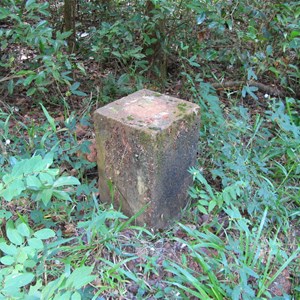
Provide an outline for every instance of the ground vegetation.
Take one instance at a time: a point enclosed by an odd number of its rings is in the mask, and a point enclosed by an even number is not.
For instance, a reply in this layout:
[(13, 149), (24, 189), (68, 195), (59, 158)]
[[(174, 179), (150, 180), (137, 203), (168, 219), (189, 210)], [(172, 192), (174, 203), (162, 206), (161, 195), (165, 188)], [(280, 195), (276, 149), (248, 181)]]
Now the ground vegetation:
[[(300, 1), (149, 0), (119, 1), (102, 0), (78, 1), (2, 0), (0, 4), (0, 260), (0, 299), (244, 299), (300, 299), (300, 221), (300, 90), (299, 52), (300, 42)], [(155, 232), (146, 227), (135, 226), (135, 217), (129, 218), (113, 207), (99, 202), (93, 127), (91, 115), (95, 109), (141, 88), (148, 88), (199, 104), (201, 108), (201, 125), (199, 129), (199, 164), (188, 170), (195, 182), (188, 192), (191, 200), (182, 214), (181, 219), (166, 230)]]

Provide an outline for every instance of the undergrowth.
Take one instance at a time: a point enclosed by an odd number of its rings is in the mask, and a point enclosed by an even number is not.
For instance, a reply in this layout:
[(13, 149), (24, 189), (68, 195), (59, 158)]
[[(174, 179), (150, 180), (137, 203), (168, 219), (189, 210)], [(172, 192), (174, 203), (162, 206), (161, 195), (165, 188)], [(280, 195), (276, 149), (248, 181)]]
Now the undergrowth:
[[(137, 228), (131, 224), (134, 218), (124, 222), (125, 216), (121, 213), (98, 204), (95, 181), (90, 182), (85, 173), (94, 165), (85, 160), (83, 156), (74, 158), (76, 151), (88, 152), (89, 148), (78, 143), (74, 129), (78, 123), (71, 117), (59, 126), (44, 107), (41, 108), (49, 121), (41, 126), (19, 124), (25, 138), (14, 136), (8, 125), (14, 116), (1, 113), (1, 162), (2, 166), (0, 192), (2, 199), (1, 221), (2, 235), (0, 246), (2, 252), (1, 263), (1, 294), (3, 299), (94, 299), (103, 295), (107, 297), (127, 297), (132, 283), (138, 287), (134, 293), (137, 298), (143, 299), (151, 296), (155, 298), (198, 299), (268, 299), (274, 297), (274, 283), (285, 269), (293, 281), (293, 287), (283, 299), (297, 299), (299, 269), (297, 262), (300, 252), (296, 238), (289, 234), (299, 226), (299, 202), (300, 150), (299, 141), (300, 127), (294, 113), (280, 99), (271, 99), (267, 110), (263, 114), (250, 115), (248, 109), (241, 105), (224, 110), (218, 97), (209, 85), (200, 83), (200, 90), (195, 90), (194, 98), (202, 108), (202, 126), (200, 130), (199, 152), (203, 153), (199, 165), (189, 170), (194, 179), (194, 185), (188, 193), (195, 202), (190, 209), (186, 222), (176, 226), (168, 233), (153, 233), (144, 228)], [(164, 254), (161, 261), (159, 251), (154, 247), (143, 260), (137, 249), (166, 240), (180, 245), (177, 255), (171, 258)], [(60, 171), (58, 167), (65, 163), (79, 170), (77, 178)], [(199, 223), (199, 217), (204, 214), (208, 217), (206, 222)], [(133, 268), (131, 262), (138, 262), (138, 268)], [(279, 290), (287, 292), (285, 288), (278, 286)]]
[[(83, 60), (101, 69), (112, 69), (93, 85), (89, 79), (81, 86), (79, 73), (87, 74), (75, 54), (66, 54), (66, 40), (71, 33), (58, 31), (60, 6), (50, 19), (49, 8), (54, 11), (54, 4), (30, 0), (23, 5), (18, 1), (5, 0), (0, 8), (1, 51), (7, 51), (0, 57), (0, 68), (4, 75), (0, 78), (1, 92), (11, 99), (13, 94), (25, 92), (33, 103), (44, 98), (44, 104), (35, 109), (43, 117), (37, 120), (18, 116), (17, 108), (1, 101), (0, 120), (0, 299), (250, 299), (300, 299), (299, 239), (300, 191), (300, 138), (299, 65), (299, 3), (232, 1), (151, 1), (154, 5), (151, 13), (145, 14), (145, 1), (119, 1), (115, 6), (109, 1), (80, 1), (80, 17), (84, 22), (76, 24), (78, 29), (85, 31), (78, 39)], [(188, 192), (192, 201), (179, 223), (159, 233), (134, 225), (134, 217), (128, 218), (114, 207), (99, 203), (95, 163), (86, 158), (92, 150), (90, 140), (80, 137), (80, 130), (93, 132), (90, 117), (91, 109), (109, 102), (142, 86), (168, 88), (177, 80), (171, 91), (201, 106), (201, 126), (199, 130), (199, 164), (188, 170), (195, 182)], [(62, 119), (55, 118), (47, 95), (49, 91), (56, 103), (63, 103)], [(80, 98), (81, 112), (70, 112), (71, 100)], [(280, 91), (270, 89), (258, 84), (262, 80), (278, 84)], [(239, 80), (227, 88), (223, 83), (227, 77)], [(152, 61), (157, 45), (162, 48), (157, 61)], [(79, 90), (79, 86), (91, 89), (90, 96)], [(23, 49), (22, 58), (14, 48)], [(91, 15), (94, 10), (103, 13)], [(166, 78), (169, 73), (175, 78)]]

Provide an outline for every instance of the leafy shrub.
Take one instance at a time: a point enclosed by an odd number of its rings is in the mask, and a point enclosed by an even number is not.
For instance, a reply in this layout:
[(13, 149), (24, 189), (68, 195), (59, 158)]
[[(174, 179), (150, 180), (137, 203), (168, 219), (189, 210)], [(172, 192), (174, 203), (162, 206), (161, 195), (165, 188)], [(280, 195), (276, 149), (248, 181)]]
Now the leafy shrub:
[[(201, 131), (200, 153), (207, 153), (203, 158), (203, 166), (204, 174), (199, 170), (191, 170), (199, 188), (192, 189), (190, 193), (193, 198), (199, 196), (201, 200), (199, 204), (207, 207), (210, 213), (216, 205), (220, 209), (224, 203), (233, 203), (253, 216), (262, 213), (266, 207), (272, 208), (269, 214), (280, 223), (289, 215), (284, 198), (288, 195), (292, 199), (289, 205), (297, 209), (298, 205), (296, 200), (299, 190), (289, 188), (289, 183), (292, 187), (299, 176), (299, 167), (300, 147), (299, 140), (300, 128), (294, 121), (293, 108), (288, 114), (283, 102), (277, 100), (270, 103), (269, 109), (262, 116), (256, 114), (255, 118), (251, 118), (246, 108), (242, 106), (230, 108), (230, 113), (224, 114), (218, 97), (210, 89), (209, 85), (200, 83), (201, 87), (197, 96), (200, 96), (200, 104), (203, 108), (202, 112), (204, 127)], [(213, 191), (207, 181), (207, 176), (212, 180), (220, 180), (220, 187), (221, 193)], [(285, 162), (285, 168), (281, 163), (284, 156)], [(202, 207), (203, 213), (208, 211)], [(209, 164), (204, 162), (209, 160)]]
[(35, 277), (34, 269), (42, 266), (43, 259), (42, 261), (39, 256), (42, 255), (46, 247), (43, 241), (54, 237), (55, 233), (50, 229), (43, 229), (33, 233), (27, 224), (19, 219), (16, 223), (9, 219), (6, 223), (6, 234), (9, 242), (7, 243), (2, 237), (0, 244), (0, 250), (4, 253), (0, 260), (2, 267), (0, 273), (1, 294), (3, 299), (6, 297), (11, 297), (15, 299), (24, 296), (20, 289), (34, 281)]
[(16, 160), (28, 159), (32, 155), (44, 157), (50, 152), (53, 154), (53, 162), (55, 166), (65, 164), (78, 171), (80, 180), (86, 171), (95, 167), (95, 162), (90, 162), (78, 153), (86, 154), (90, 152), (89, 146), (91, 145), (91, 141), (87, 140), (79, 141), (76, 133), (78, 126), (82, 126), (91, 127), (90, 120), (86, 115), (79, 119), (73, 113), (60, 125), (48, 112), (42, 104), (43, 113), (48, 121), (40, 125), (34, 122), (27, 123), (19, 122), (16, 123), (15, 129), (11, 129), (11, 122), (13, 115), (13, 111), (11, 114), (5, 113), (0, 113), (0, 133), (2, 152), (0, 155), (0, 161), (3, 165), (3, 172), (5, 166)]
[(0, 70), (3, 75), (0, 79), (0, 83), (4, 83), (11, 95), (16, 87), (23, 87), (26, 91), (28, 97), (38, 92), (43, 93), (47, 92), (50, 85), (53, 86), (53, 82), (69, 86), (73, 80), (70, 76), (72, 69), (78, 67), (83, 71), (83, 68), (70, 56), (65, 53), (66, 45), (66, 38), (72, 33), (68, 32), (62, 33), (58, 31), (54, 32), (47, 20), (49, 16), (48, 8), (49, 2), (38, 2), (35, 0), (28, 0), (24, 5), (17, 1), (3, 0), (0, 9), (0, 20), (8, 25), (0, 29), (0, 37), (1, 39), (0, 48), (3, 54), (0, 58)]
[(54, 261), (53, 253), (59, 246), (73, 239), (55, 241), (56, 235), (53, 230), (46, 228), (35, 231), (32, 230), (26, 222), (22, 216), (15, 223), (12, 219), (8, 219), (6, 223), (6, 230), (7, 242), (4, 238), (0, 238), (0, 250), (3, 254), (0, 260), (0, 299), (81, 299), (80, 289), (95, 279), (96, 275), (90, 275), (94, 268), (82, 266), (76, 269), (70, 274), (65, 273), (61, 275), (56, 279), (44, 285), (41, 279), (42, 274), (47, 273), (46, 261)]
[(49, 153), (43, 158), (40, 156), (34, 156), (29, 159), (24, 159), (20, 161), (15, 161), (10, 174), (6, 174), (1, 178), (0, 187), (0, 194), (6, 201), (10, 201), (14, 198), (17, 198), (27, 193), (27, 196), (31, 195), (31, 199), (38, 202), (42, 202), (46, 207), (53, 196), (59, 200), (71, 201), (69, 194), (67, 192), (60, 189), (63, 186), (78, 185), (81, 183), (75, 177), (69, 176), (64, 176), (58, 177), (59, 173), (59, 169), (51, 169), (50, 167), (53, 162), (53, 153)]

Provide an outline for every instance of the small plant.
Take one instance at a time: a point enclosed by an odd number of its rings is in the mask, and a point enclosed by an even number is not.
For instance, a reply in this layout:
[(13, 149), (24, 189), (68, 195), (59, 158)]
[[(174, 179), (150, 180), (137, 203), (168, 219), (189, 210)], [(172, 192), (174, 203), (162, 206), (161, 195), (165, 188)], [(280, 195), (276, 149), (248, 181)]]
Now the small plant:
[(54, 196), (57, 200), (72, 201), (68, 193), (60, 188), (66, 186), (79, 185), (80, 183), (77, 178), (70, 176), (62, 176), (58, 177), (59, 173), (59, 169), (54, 169), (50, 168), (53, 162), (53, 153), (49, 153), (43, 158), (40, 156), (34, 156), (29, 159), (23, 159), (20, 161), (14, 161), (14, 164), (10, 174), (3, 175), (0, 182), (0, 194), (6, 201), (10, 201), (15, 198), (18, 198), (26, 194), (31, 197), (31, 199), (37, 202), (42, 202), (46, 207)]
[[(5, 55), (1, 56), (0, 61), (1, 74), (0, 81), (8, 90), (9, 94), (13, 94), (15, 90), (21, 86), (26, 90), (27, 97), (38, 93), (44, 94), (49, 91), (49, 86), (53, 86), (53, 82), (70, 87), (69, 93), (81, 96), (86, 95), (78, 90), (79, 82), (72, 83), (73, 79), (71, 75), (72, 70), (77, 68), (83, 72), (83, 68), (73, 57), (66, 54), (66, 40), (72, 33), (56, 31), (52, 28), (47, 20), (50, 16), (49, 11), (49, 2), (40, 3), (34, 0), (28, 0), (24, 5), (18, 1), (9, 1), (5, 0), (0, 9), (0, 20), (4, 20), (9, 26), (0, 29), (0, 35), (1, 39), (0, 48)], [(17, 47), (19, 51), (14, 51)]]
[[(118, 220), (128, 218), (120, 212), (114, 210), (108, 211), (100, 211), (96, 212), (93, 213), (90, 220), (79, 222), (78, 228), (84, 228), (87, 236), (87, 242), (90, 243), (97, 238), (98, 242), (100, 238), (100, 242), (106, 244), (113, 240), (117, 237), (118, 229), (117, 231), (118, 225)], [(108, 225), (109, 221), (112, 221), (112, 224)]]
[[(64, 31), (62, 1), (2, 0), (0, 6), (0, 94), (4, 95), (0, 101), (0, 196), (3, 206), (0, 210), (0, 299), (34, 299), (65, 300), (114, 298), (143, 299), (228, 299), (239, 300), (272, 299), (275, 285), (280, 288), (280, 279), (290, 272), (292, 291), (282, 288), (282, 299), (299, 299), (299, 268), (297, 264), (300, 253), (297, 237), (300, 211), (300, 182), (299, 21), (299, 2), (274, 1), (200, 1), (196, 0), (76, 1), (75, 36), (78, 51), (68, 55), (66, 39), (73, 33)], [(188, 193), (194, 201), (187, 222), (167, 231), (154, 232), (132, 225), (138, 214), (128, 219), (119, 211), (98, 202), (97, 176), (92, 126), (89, 115), (91, 108), (98, 107), (144, 86), (196, 102), (201, 106), (201, 123), (199, 145), (199, 165), (189, 169), (195, 183)], [(41, 96), (40, 101), (48, 100), (47, 107), (41, 104), (42, 115), (27, 103)], [(79, 89), (90, 90), (90, 98), (80, 101), (86, 94)], [(112, 199), (116, 188), (109, 181)], [(16, 107), (8, 107), (11, 100)]]
[(211, 213), (216, 207), (220, 212), (224, 205), (229, 205), (232, 203), (236, 203), (243, 195), (243, 190), (246, 186), (246, 182), (239, 181), (223, 189), (222, 192), (214, 192), (212, 188), (204, 177), (200, 172), (199, 169), (194, 168), (190, 168), (189, 172), (192, 174), (195, 185), (189, 189), (189, 194), (192, 199), (197, 199), (197, 207), (200, 212), (204, 214)]
[(268, 290), (270, 286), (276, 279), (282, 271), (288, 267), (300, 254), (300, 247), (289, 255), (282, 249), (282, 246), (278, 238), (276, 233), (274, 238), (266, 239), (264, 236), (264, 229), (267, 213), (266, 209), (258, 228), (254, 227), (251, 231), (249, 227), (250, 221), (243, 217), (237, 208), (231, 207), (224, 210), (229, 218), (230, 224), (224, 232), (226, 236), (227, 244), (218, 235), (208, 231), (193, 230), (189, 227), (184, 225), (180, 225), (183, 230), (187, 233), (189, 238), (185, 240), (176, 238), (183, 246), (187, 246), (189, 253), (201, 268), (201, 272), (197, 273), (186, 266), (171, 262), (166, 262), (164, 266), (167, 271), (171, 272), (174, 276), (167, 282), (179, 290), (182, 297), (187, 300), (190, 295), (205, 299), (231, 299), (235, 300), (244, 299), (260, 299), (264, 296), (270, 299), (271, 295)]
[(123, 74), (119, 77), (117, 79), (116, 75), (110, 74), (108, 74), (102, 81), (103, 88), (99, 92), (98, 99), (100, 103), (106, 104), (125, 95), (127, 95), (134, 91), (134, 89), (130, 87), (130, 75), (128, 74)]
[(46, 247), (43, 241), (54, 237), (55, 233), (50, 229), (44, 229), (34, 232), (30, 229), (28, 225), (20, 219), (16, 223), (9, 219), (6, 223), (6, 234), (8, 241), (7, 243), (2, 237), (0, 244), (0, 249), (3, 254), (0, 260), (2, 265), (0, 273), (0, 282), (1, 290), (0, 295), (4, 297), (16, 299), (26, 295), (20, 290), (33, 282), (35, 278), (35, 269), (42, 266), (43, 261), (38, 257), (42, 254)]
[(53, 230), (46, 228), (35, 231), (30, 228), (28, 224), (21, 215), (15, 223), (12, 219), (8, 219), (6, 223), (5, 230), (7, 239), (0, 238), (0, 250), (3, 254), (0, 260), (0, 299), (81, 299), (80, 289), (88, 284), (97, 277), (91, 274), (93, 267), (89, 267), (81, 266), (69, 274), (65, 273), (60, 276), (55, 280), (48, 282), (45, 286), (39, 276), (47, 273), (47, 264), (49, 260), (55, 260), (52, 253), (56, 250), (57, 246), (69, 242), (73, 239), (54, 241), (57, 237)]
[[(269, 215), (281, 224), (287, 222), (288, 211), (282, 199), (288, 194), (293, 199), (297, 198), (297, 189), (287, 187), (289, 182), (292, 187), (299, 176), (298, 164), (299, 150), (299, 139), (300, 129), (295, 122), (295, 114), (298, 106), (295, 102), (291, 105), (287, 106), (282, 102), (275, 99), (269, 103), (270, 107), (263, 115), (257, 115), (251, 119), (248, 109), (242, 106), (231, 108), (228, 114), (224, 114), (219, 100), (209, 85), (200, 81), (200, 90), (194, 89), (195, 96), (200, 98), (200, 103), (204, 125), (200, 132), (201, 137), (199, 152), (203, 154), (200, 167), (203, 171), (194, 168), (190, 171), (199, 185), (194, 186), (190, 191), (191, 198), (200, 198), (199, 204), (202, 208), (203, 213), (211, 212), (215, 207), (221, 208), (225, 200), (247, 211), (249, 215), (254, 216), (263, 212), (266, 207), (270, 207)], [(217, 190), (210, 187), (206, 178), (210, 178), (211, 182), (217, 180), (221, 183)], [(282, 155), (286, 158), (285, 168), (281, 165)], [(267, 127), (266, 124), (273, 124)]]

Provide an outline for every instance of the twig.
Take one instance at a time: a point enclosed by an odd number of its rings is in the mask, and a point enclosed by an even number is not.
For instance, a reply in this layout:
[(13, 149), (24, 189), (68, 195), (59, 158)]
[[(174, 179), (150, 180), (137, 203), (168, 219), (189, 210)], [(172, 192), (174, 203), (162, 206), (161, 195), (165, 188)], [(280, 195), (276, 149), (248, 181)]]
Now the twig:
[(13, 79), (20, 78), (24, 76), (25, 75), (11, 75), (13, 76), (4, 77), (0, 79), (0, 83), (3, 82)]
[(257, 87), (259, 90), (267, 94), (274, 96), (282, 97), (286, 95), (286, 93), (280, 90), (275, 87), (271, 87), (264, 84), (253, 81), (226, 81), (228, 82), (220, 83), (212, 83), (212, 87), (213, 87), (216, 89), (225, 89), (230, 88), (241, 87), (248, 84), (249, 85)]

